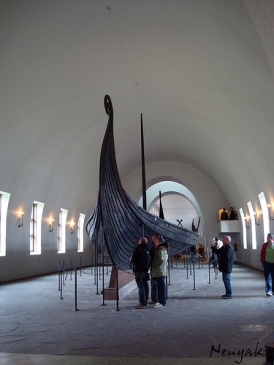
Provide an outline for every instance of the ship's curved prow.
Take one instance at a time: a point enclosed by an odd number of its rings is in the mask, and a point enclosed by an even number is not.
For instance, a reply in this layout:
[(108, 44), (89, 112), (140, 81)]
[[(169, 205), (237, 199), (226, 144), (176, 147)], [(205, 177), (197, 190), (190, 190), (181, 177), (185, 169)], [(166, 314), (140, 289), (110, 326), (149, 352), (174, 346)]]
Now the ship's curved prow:
[(153, 215), (136, 204), (123, 189), (119, 175), (116, 161), (113, 128), (113, 109), (110, 97), (107, 94), (104, 99), (105, 109), (109, 119), (102, 146), (100, 158), (99, 185), (99, 191), (97, 205), (93, 213), (87, 223), (86, 229), (92, 243), (102, 248), (106, 248), (115, 266), (120, 269), (125, 270), (130, 269), (130, 258), (134, 248), (143, 235), (150, 239), (151, 235), (156, 232), (162, 236), (168, 242), (169, 250), (169, 255), (174, 255), (185, 251), (189, 246), (193, 246), (196, 242), (197, 238), (197, 233), (173, 224)]

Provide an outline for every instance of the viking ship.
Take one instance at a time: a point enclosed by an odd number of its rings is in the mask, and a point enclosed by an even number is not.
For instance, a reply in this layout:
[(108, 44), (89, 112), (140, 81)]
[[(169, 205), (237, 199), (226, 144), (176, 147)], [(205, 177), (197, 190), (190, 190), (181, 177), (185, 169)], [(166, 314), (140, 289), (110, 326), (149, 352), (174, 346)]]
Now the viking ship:
[(152, 233), (158, 233), (168, 244), (168, 249), (169, 255), (174, 255), (185, 251), (196, 243), (197, 237), (197, 233), (176, 225), (152, 214), (133, 201), (123, 188), (120, 178), (116, 161), (115, 150), (113, 126), (113, 106), (110, 98), (107, 94), (104, 99), (104, 104), (106, 112), (109, 117), (108, 123), (102, 145), (100, 158), (99, 181), (99, 190), (97, 204), (93, 212), (86, 225), (86, 230), (89, 236), (91, 243), (104, 251), (107, 251), (113, 263), (118, 269), (125, 270), (130, 269), (130, 258), (135, 247), (141, 237), (145, 236), (150, 240)]

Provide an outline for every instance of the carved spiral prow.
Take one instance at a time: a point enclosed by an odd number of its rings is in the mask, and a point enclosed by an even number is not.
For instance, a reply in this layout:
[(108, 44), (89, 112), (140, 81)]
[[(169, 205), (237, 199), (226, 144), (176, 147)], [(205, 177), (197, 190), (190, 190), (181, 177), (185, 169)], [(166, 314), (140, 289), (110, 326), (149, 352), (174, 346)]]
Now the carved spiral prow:
[(109, 116), (113, 114), (113, 109), (111, 99), (109, 95), (105, 95), (104, 102), (104, 104), (107, 115), (109, 115)]

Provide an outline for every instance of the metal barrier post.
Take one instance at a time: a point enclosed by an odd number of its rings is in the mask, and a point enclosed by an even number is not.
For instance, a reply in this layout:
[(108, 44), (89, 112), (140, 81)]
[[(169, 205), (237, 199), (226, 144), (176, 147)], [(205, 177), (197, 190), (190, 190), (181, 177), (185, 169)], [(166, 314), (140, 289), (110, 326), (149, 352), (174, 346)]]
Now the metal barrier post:
[(116, 299), (116, 303), (117, 307), (116, 311), (120, 311), (119, 306), (119, 288), (118, 283), (119, 285), (118, 274), (118, 269), (116, 266), (116, 297), (117, 295)]
[(195, 260), (193, 260), (193, 274), (194, 286), (193, 290), (197, 290), (196, 289), (195, 283), (196, 285), (195, 278)]
[(65, 275), (64, 277), (65, 273), (64, 275), (65, 271), (65, 260), (63, 260), (62, 271), (63, 276), (62, 274), (63, 278), (63, 285), (65, 285)]
[(103, 264), (102, 262), (103, 267), (103, 271), (102, 284), (102, 289), (103, 299), (102, 306), (103, 306), (107, 305), (105, 303), (105, 299), (104, 284), (105, 284), (104, 277), (105, 273), (104, 266), (104, 251), (103, 254)]
[(97, 246), (96, 247), (96, 268), (95, 266), (96, 270), (96, 289), (97, 287), (96, 295), (97, 295), (101, 294), (99, 292), (99, 250)]
[(75, 268), (75, 311), (79, 311), (79, 309), (77, 307), (77, 268)]
[(96, 244), (95, 246), (95, 256), (94, 261), (95, 259), (94, 270), (94, 285), (97, 285), (97, 277), (98, 275), (97, 276), (98, 259), (97, 254), (98, 248)]
[(62, 270), (63, 270), (61, 266), (61, 280), (60, 295), (60, 299), (64, 299), (62, 295), (63, 294), (63, 290), (62, 287), (63, 289), (62, 278)]
[(189, 248), (189, 271), (191, 276), (192, 274), (192, 264), (193, 260), (192, 256), (193, 256), (191, 252), (191, 248)]
[(100, 280), (102, 280), (103, 270), (103, 266), (102, 262), (103, 262), (104, 251), (103, 246), (100, 251), (100, 264), (99, 268), (100, 266), (99, 274), (100, 272), (99, 279)]
[(208, 260), (208, 264), (209, 276), (209, 284), (211, 284), (210, 277), (210, 263), (211, 265), (210, 260)]
[[(169, 262), (168, 265), (168, 273), (169, 281), (169, 285), (171, 285), (171, 280), (170, 279), (171, 277), (170, 272), (170, 268), (173, 267), (169, 265)], [(168, 259), (169, 261), (169, 258)]]
[(108, 262), (109, 256), (107, 254), (107, 275), (109, 275), (109, 267)]
[(70, 280), (72, 280), (72, 257), (70, 260)]
[(58, 289), (60, 292), (61, 288), (61, 264), (59, 260), (58, 265)]
[(185, 278), (189, 279), (188, 272), (188, 256), (187, 247), (186, 249), (185, 253), (186, 251), (185, 257), (186, 255), (186, 263), (187, 277)]

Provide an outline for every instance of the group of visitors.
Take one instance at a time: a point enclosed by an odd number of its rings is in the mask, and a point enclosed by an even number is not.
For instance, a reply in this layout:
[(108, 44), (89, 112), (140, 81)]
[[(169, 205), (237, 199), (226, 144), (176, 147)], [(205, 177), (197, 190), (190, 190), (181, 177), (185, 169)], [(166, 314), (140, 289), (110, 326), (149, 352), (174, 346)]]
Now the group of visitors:
[[(139, 304), (135, 307), (138, 309), (144, 309), (148, 307), (148, 304), (153, 304), (155, 308), (161, 308), (166, 307), (166, 286), (167, 264), (168, 256), (166, 243), (161, 241), (160, 236), (156, 233), (151, 236), (153, 245), (149, 251), (148, 246), (148, 241), (146, 237), (142, 237), (134, 250), (131, 260), (139, 294)], [(217, 267), (222, 274), (222, 278), (225, 289), (225, 294), (221, 296), (224, 299), (230, 299), (233, 297), (230, 277), (232, 271), (234, 260), (234, 249), (231, 243), (231, 237), (224, 234), (222, 242), (217, 238), (214, 239), (211, 246), (213, 258), (213, 268)], [(262, 246), (260, 254), (260, 260), (263, 265), (265, 281), (265, 290), (268, 297), (274, 295), (274, 235), (270, 233), (267, 236), (267, 241)], [(148, 281), (151, 280), (151, 301), (149, 301), (149, 288)]]
[[(222, 272), (222, 276), (226, 292), (222, 297), (226, 299), (228, 298), (232, 298), (232, 291), (230, 279), (230, 275), (232, 271), (233, 265), (233, 258), (234, 250), (231, 244), (231, 237), (225, 235), (223, 239), (223, 245), (220, 247), (217, 246), (219, 241), (216, 237), (211, 247), (214, 256), (214, 260), (218, 263), (219, 267), (219, 271)], [(260, 260), (263, 266), (265, 281), (265, 288), (266, 296), (270, 297), (270, 296), (274, 295), (274, 235), (270, 233), (267, 236), (267, 240), (262, 246), (260, 254)]]
[[(156, 232), (151, 238), (153, 244), (150, 250), (148, 248), (148, 241), (146, 237), (142, 237), (133, 252), (131, 260), (133, 267), (133, 271), (135, 274), (135, 278), (138, 289), (139, 297), (139, 303), (136, 307), (136, 309), (146, 309), (150, 303), (156, 308), (161, 308), (166, 307), (166, 287), (167, 265), (168, 258), (167, 247), (167, 243), (161, 240), (159, 235)], [(151, 280), (151, 301), (149, 301), (149, 288), (148, 281)]]
[(238, 219), (237, 216), (237, 214), (233, 207), (230, 207), (229, 209), (229, 213), (224, 207), (221, 213), (221, 220), (234, 220)]

